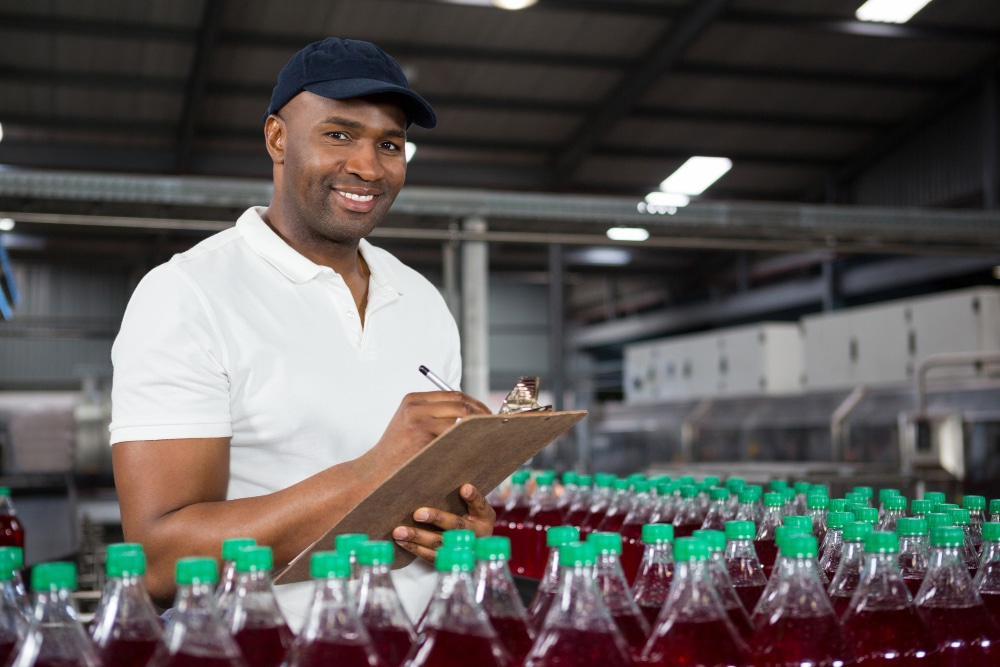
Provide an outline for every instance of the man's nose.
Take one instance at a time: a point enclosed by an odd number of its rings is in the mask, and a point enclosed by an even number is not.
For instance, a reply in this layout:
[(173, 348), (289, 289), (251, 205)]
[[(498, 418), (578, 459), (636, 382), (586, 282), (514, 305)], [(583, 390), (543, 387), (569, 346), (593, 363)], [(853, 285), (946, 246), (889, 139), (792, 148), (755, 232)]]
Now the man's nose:
[(345, 164), (345, 169), (365, 181), (375, 181), (382, 177), (384, 170), (376, 145), (368, 142), (358, 142), (353, 146), (349, 157)]

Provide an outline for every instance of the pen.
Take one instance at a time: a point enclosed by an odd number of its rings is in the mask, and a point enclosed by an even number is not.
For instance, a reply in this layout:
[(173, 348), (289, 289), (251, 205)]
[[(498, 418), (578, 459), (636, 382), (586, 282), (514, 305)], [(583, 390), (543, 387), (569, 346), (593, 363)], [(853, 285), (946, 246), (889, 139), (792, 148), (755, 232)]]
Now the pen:
[(451, 387), (439, 377), (422, 364), (419, 369), (422, 374), (426, 376), (428, 380), (432, 382), (435, 386), (444, 391), (458, 391)]

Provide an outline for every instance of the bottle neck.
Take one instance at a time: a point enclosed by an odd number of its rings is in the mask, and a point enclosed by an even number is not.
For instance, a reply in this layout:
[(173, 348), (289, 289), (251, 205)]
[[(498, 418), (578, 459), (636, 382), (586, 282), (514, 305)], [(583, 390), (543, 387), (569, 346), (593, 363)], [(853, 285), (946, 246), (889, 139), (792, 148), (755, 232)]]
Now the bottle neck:
[(980, 567), (990, 562), (1000, 561), (1000, 542), (994, 541), (984, 541), (983, 543), (980, 563)]
[(178, 613), (187, 612), (197, 613), (199, 612), (215, 614), (215, 606), (213, 592), (210, 585), (206, 583), (195, 583), (187, 585), (178, 585), (175, 606)]
[(43, 625), (58, 624), (69, 624), (78, 622), (78, 613), (70, 591), (66, 589), (51, 589), (36, 592), (36, 599), (33, 616), (33, 622)]
[(644, 544), (644, 559), (656, 563), (674, 563), (673, 552), (673, 546), (671, 542), (664, 542)]
[(476, 600), (474, 583), (470, 573), (454, 570), (446, 572), (439, 572), (436, 587), (422, 624), (422, 630), (442, 629), (460, 633), (481, 636), (489, 636), (492, 632), (492, 627), (483, 609)]
[(966, 567), (962, 547), (952, 546), (931, 546), (928, 555), (928, 575), (931, 571), (946, 568), (957, 567), (964, 570)]
[(752, 540), (747, 539), (728, 540), (725, 555), (725, 560), (731, 560), (735, 559), (744, 560), (759, 560), (756, 553)]

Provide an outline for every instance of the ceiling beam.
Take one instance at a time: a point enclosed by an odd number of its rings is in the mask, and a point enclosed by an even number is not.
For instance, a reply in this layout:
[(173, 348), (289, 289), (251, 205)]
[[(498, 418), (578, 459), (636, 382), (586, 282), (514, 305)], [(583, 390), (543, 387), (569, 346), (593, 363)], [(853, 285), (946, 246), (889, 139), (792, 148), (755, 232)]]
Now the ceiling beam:
[(203, 102), (206, 84), (214, 53), (217, 36), (224, 16), (225, 0), (205, 0), (204, 9), (196, 49), (186, 87), (183, 107), (178, 127), (175, 160), (175, 172), (186, 173), (190, 170), (197, 119)]
[(773, 67), (757, 65), (739, 65), (727, 63), (716, 63), (683, 61), (676, 64), (674, 70), (677, 74), (698, 76), (804, 84), (838, 85), (850, 87), (866, 86), (880, 88), (901, 88), (938, 89), (956, 84), (956, 79), (902, 74), (893, 74), (879, 75), (839, 70), (808, 70), (783, 67)]
[(691, 0), (686, 11), (668, 26), (655, 41), (655, 45), (645, 56), (640, 64), (629, 72), (615, 89), (605, 98), (600, 107), (588, 115), (580, 135), (575, 137), (554, 162), (553, 179), (557, 185), (565, 183), (571, 178), (577, 167), (600, 142), (620, 119), (626, 115), (652, 84), (676, 63), (690, 44), (707, 29), (710, 24), (726, 7), (728, 0)]

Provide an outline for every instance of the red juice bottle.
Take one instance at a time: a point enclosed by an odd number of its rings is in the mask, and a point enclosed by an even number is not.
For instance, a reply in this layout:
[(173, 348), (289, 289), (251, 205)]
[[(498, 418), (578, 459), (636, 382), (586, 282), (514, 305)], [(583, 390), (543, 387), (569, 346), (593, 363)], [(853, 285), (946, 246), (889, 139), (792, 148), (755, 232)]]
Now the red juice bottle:
[(632, 590), (632, 596), (651, 628), (656, 624), (658, 616), (669, 594), (674, 572), (673, 543), (673, 526), (669, 524), (645, 524), (642, 529), (642, 539), (645, 549)]
[(326, 667), (333, 664), (339, 667), (385, 667), (358, 615), (347, 583), (352, 574), (352, 565), (347, 554), (326, 551), (314, 553), (310, 560), (310, 571), (314, 584), (313, 597), (304, 626), (289, 648), (283, 667)]
[(539, 631), (555, 597), (559, 576), (559, 562), (558, 549), (567, 544), (579, 540), (579, 529), (575, 526), (556, 526), (549, 530), (546, 535), (547, 545), (549, 549), (546, 567), (527, 609), (527, 613), (529, 624), (535, 634)]
[(820, 566), (829, 581), (834, 577), (842, 555), (843, 547), (843, 529), (846, 524), (854, 521), (853, 513), (845, 511), (830, 511), (827, 516), (828, 529), (824, 540), (822, 553), (819, 560)]
[(754, 549), (753, 540), (755, 533), (753, 521), (727, 521), (725, 532), (727, 542), (724, 556), (729, 577), (734, 589), (748, 614), (752, 614), (767, 584), (767, 579)]
[(990, 499), (989, 502), (989, 522), (1000, 522), (1000, 499)]
[(939, 667), (954, 667), (970, 665), (1000, 665), (1000, 628), (992, 619), (970, 577), (961, 552), (965, 539), (962, 529), (957, 527), (939, 526), (931, 529), (930, 542), (931, 546), (926, 576), (915, 601), (918, 610), (939, 653)]
[(982, 525), (982, 554), (974, 585), (996, 622), (1000, 625), (1000, 523), (987, 522)]
[(524, 532), (524, 521), (532, 508), (526, 484), (531, 474), (527, 471), (517, 471), (512, 476), (512, 485), (503, 516), (503, 520), (495, 523), (494, 535), (510, 537), (512, 547), (511, 569), (514, 574), (524, 575), (533, 552), (534, 543), (527, 541)]
[(478, 538), (475, 543), (476, 566), (473, 576), (476, 602), (482, 607), (515, 665), (521, 665), (533, 643), (534, 633), (528, 622), (527, 613), (507, 565), (510, 552), (509, 539), (500, 536)]
[(717, 586), (713, 583), (707, 542), (694, 538), (680, 538), (675, 541), (675, 575), (668, 598), (640, 658), (641, 664), (659, 667), (678, 665), (699, 665), (707, 667), (750, 667), (751, 663), (748, 647), (730, 620), (722, 603), (717, 594)]
[(218, 568), (214, 558), (193, 557), (178, 559), (175, 569), (177, 592), (174, 602), (174, 612), (167, 623), (162, 640), (148, 663), (148, 667), (248, 667), (239, 648), (220, 616), (215, 603), (214, 592), (218, 579)]
[(156, 648), (163, 632), (163, 626), (145, 586), (146, 559), (140, 545), (132, 543), (108, 545), (106, 567), (107, 583), (97, 610), (90, 626), (92, 638), (101, 661), (106, 665), (114, 665), (118, 667), (144, 667)]
[(618, 532), (631, 509), (633, 496), (630, 488), (631, 482), (627, 479), (615, 479), (612, 484), (612, 493), (609, 505), (595, 531), (602, 532)]
[(907, 499), (903, 496), (899, 495), (892, 495), (885, 498), (884, 503), (884, 512), (880, 513), (880, 518), (877, 525), (877, 530), (885, 532), (895, 532), (897, 529), (897, 523), (900, 518), (906, 518)]
[(356, 600), (358, 615), (370, 637), (375, 648), (387, 667), (399, 667), (406, 659), (417, 640), (417, 635), (403, 607), (391, 578), (390, 571), (394, 558), (394, 545), (388, 541), (365, 541), (358, 546), (358, 560), (360, 567), (360, 575)]
[(649, 523), (655, 507), (649, 491), (651, 485), (645, 480), (637, 480), (634, 485), (634, 494), (632, 506), (625, 518), (619, 531), (622, 536), (622, 550), (621, 564), (627, 580), (631, 586), (634, 582), (644, 551), (644, 545), (642, 539), (643, 526)]
[(17, 547), (0, 547), (0, 664), (7, 664), (19, 641), (23, 639), (27, 629), (27, 621), (20, 608), (18, 597), (14, 594), (14, 578)]
[(279, 667), (294, 638), (278, 606), (271, 583), (270, 571), (273, 566), (273, 557), (271, 548), (267, 546), (240, 547), (236, 555), (236, 582), (230, 605), (221, 611), (223, 621), (238, 644), (249, 667)]
[(705, 530), (716, 530), (723, 531), (729, 514), (729, 490), (719, 487), (714, 487), (709, 490), (709, 495), (710, 501), (707, 513), (700, 529)]
[(895, 532), (877, 531), (868, 533), (864, 540), (865, 563), (857, 589), (842, 617), (845, 638), (859, 664), (874, 667), (919, 667), (923, 665), (936, 665), (936, 652), (928, 639), (927, 633), (898, 568), (898, 539)]
[(861, 579), (861, 570), (865, 562), (864, 553), (864, 541), (866, 536), (872, 532), (871, 525), (867, 522), (852, 522), (843, 527), (843, 537), (844, 543), (842, 555), (836, 572), (828, 587), (828, 593), (837, 617), (841, 618), (848, 607)]
[(556, 599), (525, 662), (525, 667), (633, 667), (629, 646), (604, 603), (593, 574), (596, 557), (594, 546), (588, 543), (574, 542), (559, 548), (560, 575)]
[(899, 537), (899, 544), (898, 563), (900, 572), (910, 592), (911, 597), (915, 598), (924, 579), (927, 568), (929, 543), (927, 532), (927, 521), (923, 518), (905, 517), (897, 520), (897, 533)]
[(544, 570), (547, 553), (546, 533), (551, 527), (561, 525), (562, 518), (554, 488), (554, 474), (549, 471), (537, 474), (536, 485), (531, 501), (531, 508), (523, 523), (524, 538), (525, 544), (531, 544), (527, 551), (528, 557), (524, 565), (523, 575), (535, 579), (540, 578)]
[(578, 528), (585, 518), (589, 510), (592, 490), (592, 478), (588, 475), (577, 475), (576, 488), (570, 503), (563, 510), (563, 525), (572, 525)]
[(586, 515), (579, 525), (582, 538), (596, 530), (610, 505), (612, 492), (612, 485), (616, 478), (613, 474), (598, 473), (594, 475), (595, 485), (591, 495), (589, 508)]
[(24, 547), (24, 529), (17, 517), (13, 502), (11, 498), (11, 491), (9, 487), (4, 486), (0, 486), (0, 546), (9, 546)]
[(235, 586), (236, 576), (235, 557), (240, 548), (256, 545), (256, 540), (252, 538), (232, 538), (223, 540), (221, 549), (222, 557), (222, 566), (218, 583), (215, 594), (217, 608), (221, 610), (228, 606)]
[(746, 486), (746, 482), (744, 478), (738, 477), (728, 477), (724, 485), (729, 492), (728, 509), (726, 520), (735, 520), (738, 509), (739, 500), (738, 498), (739, 492), (743, 490)]
[(829, 498), (824, 491), (818, 491), (814, 489), (810, 491), (807, 497), (806, 504), (807, 508), (806, 515), (810, 517), (812, 521), (812, 534), (817, 537), (818, 544), (822, 545), (824, 540), (827, 529), (826, 518), (829, 506)]
[(561, 491), (558, 495), (557, 509), (559, 510), (561, 517), (565, 517), (579, 489), (578, 481), (580, 477), (573, 471), (565, 471), (561, 477)]
[(686, 484), (680, 487), (680, 499), (672, 523), (674, 527), (675, 538), (684, 537), (690, 537), (694, 530), (699, 529), (703, 521), (699, 505), (698, 494), (698, 487), (693, 484)]
[(985, 521), (986, 501), (986, 497), (979, 495), (967, 495), (962, 498), (962, 508), (970, 511), (970, 527), (969, 531), (972, 538), (973, 545), (977, 548), (977, 553), (981, 551), (982, 541), (982, 526)]
[(596, 532), (587, 536), (587, 543), (593, 545), (596, 553), (595, 575), (597, 586), (612, 617), (631, 648), (633, 656), (638, 656), (649, 634), (649, 625), (632, 596), (630, 589), (622, 571), (620, 562), (621, 548), (621, 537), (618, 533)]
[(844, 640), (840, 625), (829, 602), (818, 574), (816, 537), (796, 534), (781, 541), (781, 557), (774, 574), (780, 581), (769, 611), (761, 620), (750, 645), (756, 667), (784, 667), (788, 665), (809, 665), (813, 667), (831, 667), (851, 664), (853, 660)]
[(974, 577), (978, 568), (979, 554), (972, 533), (971, 526), (970, 509), (951, 509), (948, 513), (952, 520), (952, 525), (962, 528), (964, 537), (962, 552), (966, 565), (970, 572), (970, 576)]
[(679, 491), (680, 485), (667, 477), (657, 482), (656, 487), (657, 494), (654, 509), (649, 523), (662, 523), (671, 524), (676, 513), (677, 506), (679, 502)]
[(759, 512), (758, 502), (760, 498), (761, 491), (759, 486), (753, 485), (747, 485), (739, 491), (735, 520), (753, 522), (756, 530), (757, 524), (762, 520), (763, 514)]
[(769, 579), (777, 557), (777, 547), (775, 539), (777, 526), (782, 525), (784, 515), (783, 510), (785, 501), (779, 493), (771, 492), (764, 495), (765, 514), (758, 527), (754, 542), (754, 547), (766, 575)]
[(480, 667), (512, 667), (512, 662), (482, 606), (477, 603), (472, 575), (475, 565), (475, 556), (471, 549), (460, 547), (442, 547), (437, 550), (435, 561), (438, 579), (433, 595), (426, 611), (423, 626), (424, 640), (414, 649), (406, 663), (408, 667), (462, 667), (473, 665)]
[(704, 542), (709, 554), (709, 570), (717, 595), (729, 619), (743, 640), (748, 642), (753, 633), (753, 628), (748, 614), (730, 579), (725, 559), (726, 539), (724, 532), (716, 530), (699, 530), (694, 532), (693, 537)]

